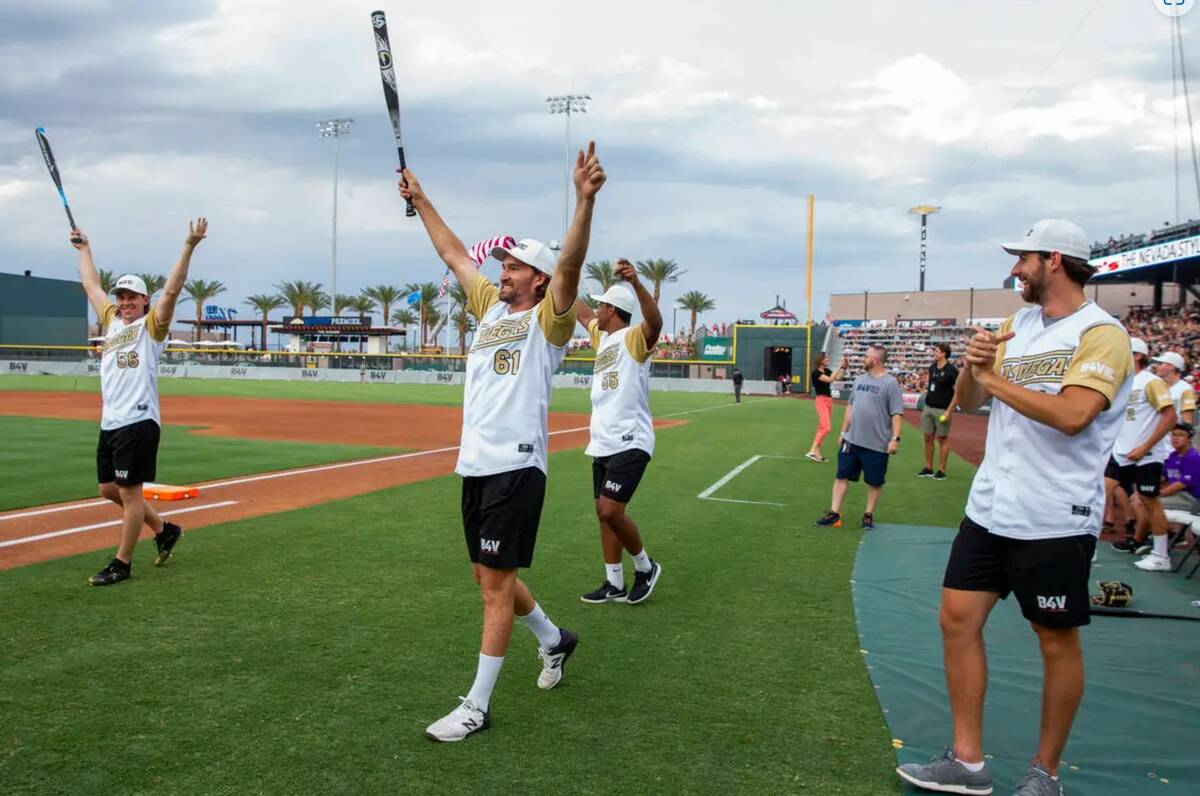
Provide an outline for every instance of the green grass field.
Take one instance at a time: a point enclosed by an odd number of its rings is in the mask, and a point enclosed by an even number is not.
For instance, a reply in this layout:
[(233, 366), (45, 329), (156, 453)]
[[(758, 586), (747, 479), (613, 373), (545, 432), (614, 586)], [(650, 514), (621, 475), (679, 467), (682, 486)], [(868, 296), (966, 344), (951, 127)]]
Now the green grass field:
[[(466, 560), (458, 511), (459, 481), (452, 476), (268, 517), (204, 528), (186, 536), (168, 568), (153, 569), (148, 543), (139, 550), (132, 581), (109, 589), (88, 589), (83, 580), (104, 562), (101, 552), (1, 572), (0, 655), (0, 791), (9, 792), (326, 793), (603, 793), (634, 789), (673, 793), (897, 794), (892, 745), (859, 652), (848, 583), (860, 535), (855, 522), (833, 532), (810, 524), (826, 509), (834, 467), (794, 458), (761, 459), (713, 496), (783, 503), (780, 507), (697, 500), (697, 494), (753, 455), (802, 457), (815, 424), (810, 402), (764, 398), (733, 407), (726, 396), (655, 393), (656, 414), (720, 407), (684, 416), (688, 424), (659, 431), (657, 453), (630, 508), (665, 575), (645, 606), (585, 606), (577, 598), (604, 577), (590, 494), (590, 461), (578, 450), (553, 454), (536, 562), (526, 580), (553, 620), (582, 634), (562, 687), (546, 693), (537, 689), (535, 641), (518, 625), (492, 704), (493, 729), (456, 746), (424, 740), (423, 727), (449, 710), (471, 685), (478, 648), (479, 601)], [(888, 522), (956, 526), (969, 484), (970, 467), (955, 458), (947, 482), (919, 481), (920, 436), (909, 428), (877, 516), (883, 534)], [(307, 398), (426, 401), (424, 388), (299, 384)], [(555, 409), (586, 405), (585, 390), (556, 392)], [(866, 495), (853, 487), (844, 514), (856, 519)], [(164, 385), (215, 390), (219, 383), (163, 380)], [(15, 463), (0, 460), (0, 476), (12, 484)], [(238, 396), (258, 384), (234, 383)]]
[[(6, 486), (0, 492), (0, 511), (96, 496), (96, 449), (99, 422), (42, 418), (0, 416), (0, 436), (7, 444), (0, 451), (0, 474)], [(272, 442), (196, 435), (186, 426), (163, 426), (157, 472), (158, 482), (181, 484), (400, 452), (401, 449), (370, 446), (315, 444), (284, 441)]]

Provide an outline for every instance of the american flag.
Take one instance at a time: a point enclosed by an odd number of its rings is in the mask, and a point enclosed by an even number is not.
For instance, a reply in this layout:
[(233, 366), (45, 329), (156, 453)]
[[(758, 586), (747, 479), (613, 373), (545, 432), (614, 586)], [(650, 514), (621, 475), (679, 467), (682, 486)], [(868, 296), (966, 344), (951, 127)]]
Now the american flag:
[(469, 255), (476, 264), (481, 267), (486, 260), (490, 257), (492, 249), (498, 246), (508, 248), (515, 244), (515, 239), (510, 235), (501, 235), (480, 241), (473, 245), (469, 251)]
[(450, 271), (447, 270), (440, 285), (437, 296), (439, 299), (444, 297), (449, 288), (450, 278)]

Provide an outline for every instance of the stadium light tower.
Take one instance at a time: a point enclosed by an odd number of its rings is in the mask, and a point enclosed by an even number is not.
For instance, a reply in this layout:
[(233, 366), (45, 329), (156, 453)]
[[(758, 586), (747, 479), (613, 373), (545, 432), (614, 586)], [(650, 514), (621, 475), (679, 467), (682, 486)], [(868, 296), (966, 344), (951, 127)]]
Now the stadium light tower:
[(937, 206), (927, 205), (920, 205), (910, 208), (909, 213), (921, 215), (920, 253), (919, 291), (924, 293), (925, 287), (926, 259), (927, 224), (927, 218), (930, 214), (938, 212), (941, 208)]
[(565, 114), (565, 147), (564, 184), (563, 221), (563, 237), (564, 241), (568, 225), (568, 202), (572, 162), (570, 136), (570, 121), (572, 113), (586, 113), (588, 103), (591, 99), (590, 95), (580, 95), (568, 94), (547, 97), (546, 101), (551, 114)]
[(336, 268), (337, 240), (337, 224), (338, 170), (339, 140), (341, 136), (349, 134), (351, 125), (354, 120), (349, 118), (335, 118), (317, 122), (316, 127), (321, 138), (333, 138), (334, 148), (333, 193), (332, 214), (331, 265), (331, 315), (337, 315)]

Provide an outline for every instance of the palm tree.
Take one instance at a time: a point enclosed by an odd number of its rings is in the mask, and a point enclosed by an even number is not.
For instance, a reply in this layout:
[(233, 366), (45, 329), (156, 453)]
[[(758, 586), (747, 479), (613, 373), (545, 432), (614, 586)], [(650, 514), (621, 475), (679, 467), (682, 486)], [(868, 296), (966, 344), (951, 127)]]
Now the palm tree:
[(98, 268), (98, 274), (101, 288), (105, 294), (110, 294), (115, 285), (116, 276), (112, 270), (102, 268)]
[(315, 301), (323, 286), (319, 283), (313, 283), (299, 280), (295, 281), (286, 281), (274, 286), (279, 294), (293, 309), (293, 316), (302, 318), (305, 309), (311, 307), (315, 313), (316, 307)]
[(184, 284), (184, 291), (190, 299), (194, 302), (196, 310), (195, 315), (196, 322), (195, 329), (195, 338), (199, 340), (201, 327), (202, 313), (205, 302), (227, 289), (219, 280), (206, 281), (195, 277)]
[(691, 312), (690, 323), (690, 337), (694, 341), (697, 316), (700, 312), (711, 310), (715, 308), (715, 303), (708, 297), (704, 294), (698, 291), (689, 291), (678, 298), (677, 302), (680, 307)]
[(421, 297), (419, 303), (421, 319), (421, 331), (420, 335), (422, 347), (427, 343), (427, 330), (435, 327), (442, 314), (436, 310), (434, 304), (437, 299), (438, 287), (435, 282), (425, 282), (423, 283), (411, 283), (405, 286), (406, 293), (419, 292)]
[(360, 316), (369, 316), (376, 310), (376, 304), (374, 299), (364, 294), (356, 296), (348, 296), (343, 298), (347, 299), (345, 306)]
[(371, 298), (380, 306), (382, 313), (382, 321), (385, 326), (391, 316), (391, 306), (401, 300), (403, 294), (399, 288), (391, 285), (379, 285), (362, 289), (362, 295)]
[(406, 307), (396, 310), (391, 319), (393, 325), (402, 327), (405, 331), (405, 347), (408, 348), (408, 334), (407, 336), (408, 327), (417, 323), (419, 318), (412, 311)]
[(256, 294), (248, 297), (245, 303), (251, 306), (262, 315), (261, 346), (260, 350), (267, 350), (267, 337), (268, 315), (270, 311), (287, 306), (289, 302), (279, 295), (269, 294)]
[(636, 267), (639, 274), (653, 284), (653, 296), (656, 303), (660, 300), (662, 284), (677, 282), (679, 276), (685, 274), (686, 270), (680, 269), (677, 263), (670, 259), (652, 259), (637, 262)]
[(141, 273), (137, 275), (142, 278), (147, 287), (148, 295), (151, 296), (163, 288), (167, 280), (165, 276), (149, 273)]
[(466, 355), (466, 342), (467, 334), (475, 330), (475, 321), (473, 316), (469, 313), (464, 305), (458, 305), (450, 320), (459, 335), (460, 350), (460, 354)]
[(600, 292), (603, 293), (617, 281), (611, 262), (608, 260), (599, 260), (601, 261), (586, 263), (585, 268), (586, 276), (600, 284)]
[(357, 298), (356, 296), (347, 294), (338, 294), (336, 302), (333, 307), (333, 316), (339, 316), (347, 309), (353, 309), (354, 303)]

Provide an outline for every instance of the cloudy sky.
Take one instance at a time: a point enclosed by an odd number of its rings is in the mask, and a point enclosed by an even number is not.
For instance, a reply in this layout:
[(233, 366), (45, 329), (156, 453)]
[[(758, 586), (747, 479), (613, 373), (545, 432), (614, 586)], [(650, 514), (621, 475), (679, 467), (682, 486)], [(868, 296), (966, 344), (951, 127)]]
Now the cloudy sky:
[[(913, 0), (903, 3), (849, 3), (832, 0), (616, 0), (588, 5), (542, 0), (425, 3), (333, 0), (162, 0), (154, 4), (97, 0), (41, 0), (37, 3), (0, 3), (0, 271), (72, 278), (76, 268), (61, 207), (39, 156), (32, 129), (47, 127), (77, 220), (91, 236), (99, 265), (119, 271), (164, 271), (174, 260), (191, 215), (211, 218), (210, 236), (193, 261), (192, 274), (227, 284), (219, 303), (232, 306), (286, 278), (329, 282), (332, 144), (316, 135), (314, 121), (335, 116), (354, 117), (353, 133), (341, 143), (338, 292), (376, 284), (436, 280), (443, 272), (418, 221), (405, 219), (392, 177), (395, 156), (375, 63), (369, 13), (379, 3), (389, 14), (410, 164), (443, 215), (466, 242), (504, 232), (547, 240), (561, 236), (564, 124), (544, 107), (546, 95), (575, 91), (593, 96), (587, 115), (573, 117), (572, 140), (595, 139), (611, 180), (599, 196), (589, 258), (674, 258), (688, 273), (663, 293), (666, 307), (684, 290), (702, 290), (717, 302), (708, 322), (754, 317), (780, 294), (803, 316), (806, 196), (816, 194), (815, 317), (824, 316), (830, 292), (916, 289), (919, 223), (906, 209), (921, 202), (943, 205), (931, 220), (927, 285), (932, 289), (999, 285), (1010, 264), (996, 245), (1045, 215), (1073, 218), (1095, 239), (1147, 229), (1175, 216), (1174, 119), (1180, 117), (1182, 217), (1200, 216), (1187, 146), (1186, 107), (1173, 102), (1169, 21), (1150, 0)], [(1200, 12), (1182, 17), (1184, 43), (1200, 94)]]

